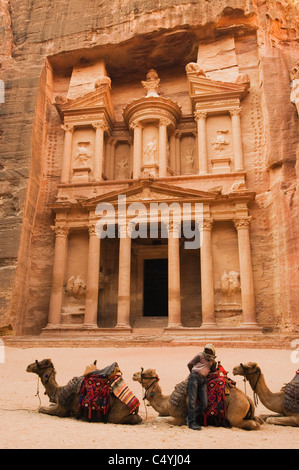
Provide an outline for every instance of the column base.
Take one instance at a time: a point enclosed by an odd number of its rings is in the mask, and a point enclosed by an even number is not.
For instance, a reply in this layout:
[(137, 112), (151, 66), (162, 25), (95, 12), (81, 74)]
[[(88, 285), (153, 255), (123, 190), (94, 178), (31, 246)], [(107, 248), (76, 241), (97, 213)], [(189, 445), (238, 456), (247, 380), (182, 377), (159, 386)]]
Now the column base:
[(84, 323), (82, 326), (83, 329), (97, 329), (98, 327), (98, 325), (93, 323)]
[(210, 329), (217, 328), (217, 326), (216, 322), (203, 322), (200, 328), (203, 329)]
[(119, 323), (115, 326), (115, 330), (118, 330), (130, 332), (132, 331), (132, 327), (128, 324), (124, 323)]
[(56, 323), (58, 324), (49, 324), (41, 330), (43, 331), (47, 331), (50, 330), (48, 331), (55, 330), (61, 328), (62, 324), (61, 326), (61, 323)]
[(262, 330), (262, 326), (261, 328), (256, 322), (243, 322), (245, 323), (241, 323), (240, 327), (242, 328), (258, 330)]
[(166, 330), (170, 330), (179, 329), (183, 328), (183, 325), (180, 323), (170, 323), (167, 325), (168, 326), (163, 329)]

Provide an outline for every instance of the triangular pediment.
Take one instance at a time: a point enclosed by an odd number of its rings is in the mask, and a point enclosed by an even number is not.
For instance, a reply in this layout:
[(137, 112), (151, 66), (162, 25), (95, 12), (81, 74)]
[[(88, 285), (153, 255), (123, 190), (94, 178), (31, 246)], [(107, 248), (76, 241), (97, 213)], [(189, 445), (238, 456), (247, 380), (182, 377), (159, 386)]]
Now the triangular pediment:
[(115, 121), (114, 112), (112, 103), (111, 99), (110, 90), (108, 84), (102, 84), (97, 88), (93, 91), (75, 99), (69, 100), (65, 103), (61, 105), (57, 106), (61, 115), (64, 116), (68, 116), (94, 112), (98, 113), (103, 112), (107, 113), (112, 121)]
[(191, 99), (198, 101), (208, 101), (212, 100), (214, 101), (219, 99), (223, 100), (227, 99), (238, 98), (240, 101), (244, 98), (248, 91), (249, 83), (236, 83), (217, 81), (209, 79), (205, 77), (200, 76), (200, 77), (195, 74), (188, 74), (189, 92)]
[(129, 188), (124, 188), (117, 191), (113, 191), (84, 201), (83, 205), (90, 208), (96, 206), (101, 203), (108, 202), (112, 204), (118, 204), (121, 196), (127, 205), (136, 202), (141, 202), (145, 204), (156, 202), (207, 202), (209, 202), (220, 196), (214, 192), (193, 190), (166, 184), (153, 182), (147, 180), (134, 184)]

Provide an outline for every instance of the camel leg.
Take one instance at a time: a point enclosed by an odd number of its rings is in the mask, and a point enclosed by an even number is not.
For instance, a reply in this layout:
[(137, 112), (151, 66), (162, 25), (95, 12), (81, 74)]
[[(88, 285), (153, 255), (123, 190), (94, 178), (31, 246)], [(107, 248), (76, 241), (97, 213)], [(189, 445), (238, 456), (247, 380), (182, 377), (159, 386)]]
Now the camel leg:
[(253, 420), (259, 423), (260, 424), (264, 424), (264, 422), (263, 418), (262, 418), (259, 416), (255, 416), (254, 415)]
[(272, 416), (274, 417), (269, 417), (266, 419), (266, 423), (270, 424), (286, 426), (299, 426), (299, 416), (278, 416), (276, 417)]
[(242, 429), (247, 430), (258, 430), (260, 429), (260, 425), (257, 421), (253, 420), (242, 420), (242, 421), (236, 424), (232, 424), (232, 426)]
[(48, 407), (40, 407), (38, 411), (39, 413), (51, 415), (53, 416), (64, 417), (68, 416), (68, 410), (67, 410), (59, 405), (55, 404)]
[(113, 424), (132, 424), (132, 425), (141, 423), (142, 422), (142, 418), (137, 414), (130, 414), (120, 417), (120, 415), (112, 412), (113, 411), (110, 411), (108, 417), (108, 421), (106, 422)]

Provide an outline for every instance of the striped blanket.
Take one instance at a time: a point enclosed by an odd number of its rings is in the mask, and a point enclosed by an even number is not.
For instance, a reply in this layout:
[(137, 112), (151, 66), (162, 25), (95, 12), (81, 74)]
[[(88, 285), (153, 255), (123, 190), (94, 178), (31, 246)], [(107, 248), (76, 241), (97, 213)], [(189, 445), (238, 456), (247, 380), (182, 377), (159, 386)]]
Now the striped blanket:
[(126, 404), (129, 408), (130, 410), (130, 414), (131, 414), (139, 407), (140, 403), (136, 396), (134, 395), (128, 387), (123, 380), (122, 375), (118, 374), (117, 374), (113, 380), (110, 385), (112, 393), (122, 402)]

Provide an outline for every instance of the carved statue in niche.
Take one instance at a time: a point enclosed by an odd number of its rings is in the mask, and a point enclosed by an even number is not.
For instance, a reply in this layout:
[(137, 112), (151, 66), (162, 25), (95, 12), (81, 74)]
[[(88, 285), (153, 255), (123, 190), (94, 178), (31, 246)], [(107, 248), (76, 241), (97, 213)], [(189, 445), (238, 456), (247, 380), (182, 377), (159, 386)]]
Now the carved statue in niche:
[(220, 285), (221, 289), (221, 293), (226, 297), (232, 302), (234, 302), (234, 296), (240, 292), (240, 276), (239, 272), (233, 271), (224, 271), (223, 276), (222, 274)]
[(66, 294), (76, 299), (80, 299), (86, 296), (86, 285), (79, 275), (75, 278), (75, 276), (71, 276), (68, 281), (67, 281), (65, 290)]
[(194, 146), (194, 139), (191, 137), (184, 138), (182, 142), (182, 154), (184, 165), (184, 171), (187, 173), (191, 173), (194, 171), (195, 167)]
[(116, 169), (117, 177), (121, 179), (128, 179), (129, 167), (128, 161), (124, 158), (123, 158), (117, 162)]
[(77, 147), (77, 152), (74, 158), (76, 163), (76, 166), (80, 168), (87, 168), (89, 165), (91, 159), (90, 148), (91, 143), (88, 141), (86, 142), (78, 142)]
[(160, 81), (160, 80), (156, 71), (157, 70), (152, 69), (147, 73), (146, 80), (147, 81), (140, 81), (143, 86), (147, 91), (147, 93), (146, 97), (158, 97), (158, 89)]
[(154, 140), (150, 140), (146, 145), (144, 151), (144, 164), (153, 164), (156, 162), (157, 158), (157, 150), (158, 152), (157, 146), (157, 142)]
[(129, 148), (128, 144), (121, 143), (123, 144), (118, 145), (116, 149), (115, 158), (115, 168), (116, 178), (119, 179), (128, 179), (129, 177), (129, 170), (130, 172), (129, 163)]
[(217, 152), (218, 153), (222, 152), (224, 150), (225, 146), (229, 145), (229, 140), (225, 138), (225, 135), (228, 134), (228, 130), (218, 130), (217, 133), (217, 135), (214, 141), (211, 142), (211, 144)]

